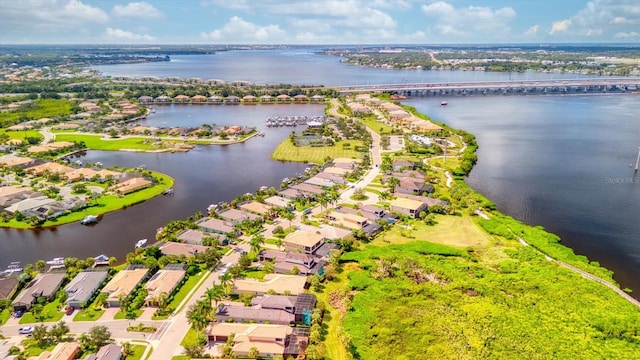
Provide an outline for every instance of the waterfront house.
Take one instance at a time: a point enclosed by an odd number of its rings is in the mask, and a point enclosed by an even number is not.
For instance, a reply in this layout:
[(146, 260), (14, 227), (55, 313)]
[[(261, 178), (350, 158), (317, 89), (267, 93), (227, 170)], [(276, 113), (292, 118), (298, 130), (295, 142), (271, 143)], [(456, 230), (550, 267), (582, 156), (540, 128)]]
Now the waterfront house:
[(158, 104), (167, 104), (171, 103), (171, 99), (169, 96), (165, 95), (161, 95), (156, 98), (155, 101)]
[(408, 216), (413, 218), (417, 218), (420, 212), (427, 210), (427, 204), (421, 201), (409, 199), (408, 198), (398, 197), (390, 202), (390, 209), (391, 211), (399, 214)]
[(164, 255), (174, 255), (178, 256), (182, 255), (187, 256), (193, 256), (204, 252), (210, 248), (208, 246), (188, 244), (169, 241), (170, 242), (161, 242), (159, 246), (160, 251)]
[(63, 176), (67, 173), (74, 171), (75, 169), (71, 167), (61, 164), (54, 162), (45, 162), (45, 163), (27, 168), (24, 172), (31, 173), (36, 175), (41, 176), (45, 173), (56, 174)]
[(13, 155), (7, 155), (0, 157), (0, 165), (10, 168), (16, 166), (24, 169), (35, 164), (36, 160), (31, 158), (25, 157), (21, 157)]
[(294, 200), (301, 197), (305, 197), (305, 194), (295, 189), (290, 188), (286, 189), (285, 189), (278, 192), (278, 195), (286, 199), (290, 200)]
[(66, 304), (75, 308), (78, 309), (84, 308), (89, 302), (98, 289), (102, 286), (108, 275), (108, 271), (84, 271), (77, 274), (64, 289), (67, 294), (67, 299)]
[(272, 196), (267, 198), (263, 201), (267, 204), (276, 207), (285, 208), (289, 208), (290, 206), (290, 200), (279, 196)]
[(12, 204), (3, 209), (8, 213), (13, 214), (17, 212), (24, 213), (56, 202), (56, 200), (49, 198), (45, 196), (41, 196), (33, 198), (28, 198)]
[(160, 298), (163, 293), (166, 301), (173, 294), (185, 277), (186, 273), (184, 264), (170, 264), (159, 270), (148, 280), (144, 287), (147, 291), (147, 295), (145, 299), (145, 306), (158, 306)]
[(320, 177), (314, 176), (304, 181), (305, 184), (308, 184), (325, 188), (330, 188), (334, 186), (335, 184), (331, 180)]
[(238, 279), (234, 281), (232, 288), (232, 293), (240, 295), (244, 294), (263, 295), (272, 291), (278, 294), (288, 293), (293, 295), (297, 295), (303, 293), (305, 288), (306, 280), (306, 276), (277, 274), (267, 274), (262, 281), (254, 279)]
[(213, 233), (192, 229), (188, 229), (181, 232), (176, 236), (177, 240), (188, 244), (197, 245), (203, 245), (203, 240), (206, 238), (213, 238), (217, 239), (218, 243), (224, 245), (226, 244), (226, 238), (224, 235), (217, 233)]
[(430, 193), (434, 191), (433, 185), (426, 183), (422, 180), (415, 179), (415, 178), (404, 177), (399, 179), (399, 184), (395, 187), (394, 192), (396, 193), (407, 194), (422, 195), (425, 193)]
[(223, 99), (221, 96), (217, 95), (213, 95), (209, 97), (208, 102), (210, 103), (217, 104), (221, 104), (223, 103)]
[(300, 94), (293, 96), (294, 103), (295, 102), (300, 102), (298, 103), (304, 102), (308, 102), (309, 100), (309, 99), (306, 95)]
[(192, 102), (190, 103), (206, 103), (208, 98), (202, 95), (196, 95), (192, 97), (191, 97), (190, 101)]
[(281, 94), (276, 97), (276, 101), (280, 103), (286, 103), (291, 102), (291, 98), (289, 95), (283, 94)]
[(188, 96), (181, 94), (176, 96), (173, 99), (173, 103), (181, 104), (188, 103), (190, 99)]
[(252, 95), (246, 95), (242, 98), (242, 102), (248, 104), (252, 104), (257, 103), (258, 99), (258, 98)]
[(329, 173), (323, 171), (318, 173), (313, 177), (318, 178), (326, 179), (336, 184), (343, 184), (347, 183), (343, 176)]
[(238, 224), (243, 221), (248, 220), (254, 220), (261, 219), (261, 217), (257, 215), (236, 209), (231, 208), (217, 214), (224, 220), (228, 221), (234, 224)]
[[(252, 299), (251, 304), (252, 307), (258, 307), (262, 309), (273, 309), (286, 311), (295, 314), (295, 323), (304, 323), (309, 326), (310, 322), (310, 317), (311, 311), (315, 308), (317, 301), (316, 296), (312, 294), (304, 293), (296, 296), (268, 295), (257, 296)], [(309, 319), (304, 319), (305, 314), (308, 314)]]
[(4, 277), (0, 278), (0, 301), (7, 301), (11, 300), (17, 289), (19, 282), (18, 278), (13, 276), (8, 277)]
[(145, 179), (141, 177), (135, 177), (117, 184), (111, 187), (112, 191), (119, 194), (124, 195), (146, 188), (151, 186), (154, 184), (149, 180)]
[(196, 222), (197, 226), (202, 230), (206, 232), (212, 232), (222, 234), (231, 234), (236, 233), (234, 229), (233, 224), (219, 219), (209, 218), (205, 218)]
[(348, 172), (349, 174), (350, 170), (344, 168), (332, 166), (333, 167), (328, 167), (324, 169), (324, 172), (327, 173), (336, 175), (341, 176), (345, 176)]
[(244, 203), (239, 206), (242, 211), (253, 213), (262, 216), (268, 216), (272, 211), (272, 210), (271, 206), (261, 203), (255, 201), (251, 201), (251, 202)]
[(321, 95), (318, 94), (314, 95), (309, 99), (313, 102), (321, 102), (325, 101), (325, 98)]
[(274, 102), (274, 98), (272, 96), (268, 95), (262, 95), (264, 96), (260, 96), (260, 99), (259, 97), (261, 103), (272, 103)]
[(147, 278), (149, 271), (145, 268), (127, 268), (127, 269), (119, 271), (107, 284), (101, 291), (101, 293), (106, 293), (107, 295), (106, 303), (108, 307), (118, 307), (120, 304), (120, 298), (128, 296)]
[(230, 95), (225, 98), (225, 104), (238, 104), (240, 103), (240, 99), (239, 97), (234, 95)]
[(319, 248), (324, 242), (324, 238), (321, 234), (314, 232), (310, 232), (301, 230), (297, 230), (292, 233), (288, 234), (283, 240), (283, 245), (287, 251), (298, 252), (308, 254), (313, 254), (317, 248)]
[(49, 301), (53, 298), (63, 282), (65, 277), (65, 273), (39, 273), (20, 293), (17, 298), (13, 301), (12, 306), (15, 311), (21, 310), (24, 311), (28, 311), (33, 304), (37, 302), (38, 298), (44, 298)]
[(138, 98), (138, 102), (141, 104), (145, 104), (145, 105), (154, 103), (153, 102), (153, 98), (151, 96), (143, 95), (145, 96), (141, 96)]
[(288, 345), (295, 341), (295, 337), (293, 337), (294, 329), (287, 325), (263, 324), (218, 323), (213, 323), (208, 327), (206, 331), (209, 341), (216, 343), (221, 343), (220, 346), (226, 345), (226, 342), (233, 336), (231, 349), (236, 356), (243, 357), (247, 357), (253, 348), (257, 349), (260, 356), (270, 358), (278, 355), (284, 358), (290, 355), (297, 356), (300, 352), (304, 351), (304, 346), (294, 354), (288, 349)]
[(320, 187), (319, 186), (306, 183), (300, 183), (289, 187), (292, 189), (294, 189), (306, 194), (310, 196), (315, 196), (324, 193), (324, 190)]

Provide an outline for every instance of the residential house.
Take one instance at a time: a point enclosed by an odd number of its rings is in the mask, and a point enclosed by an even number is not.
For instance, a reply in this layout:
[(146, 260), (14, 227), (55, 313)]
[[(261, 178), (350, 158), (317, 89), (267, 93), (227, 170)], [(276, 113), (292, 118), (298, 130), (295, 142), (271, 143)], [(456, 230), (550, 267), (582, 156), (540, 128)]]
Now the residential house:
[(291, 97), (289, 95), (283, 94), (281, 94), (276, 97), (276, 101), (282, 103), (286, 103), (291, 101)]
[(122, 348), (114, 343), (109, 343), (109, 344), (102, 346), (96, 354), (91, 354), (86, 357), (85, 360), (122, 360)]
[(320, 178), (329, 180), (336, 184), (343, 184), (347, 183), (343, 176), (338, 175), (329, 173), (323, 171), (318, 173), (313, 177), (316, 178)]
[(198, 230), (188, 229), (183, 231), (176, 236), (177, 240), (188, 244), (195, 245), (203, 245), (203, 239), (208, 238), (213, 238), (217, 239), (219, 244), (226, 245), (226, 239), (225, 235), (220, 234), (216, 233), (205, 232)]
[(258, 255), (258, 259), (261, 261), (272, 261), (274, 265), (274, 273), (281, 274), (293, 274), (295, 267), (297, 270), (296, 274), (301, 275), (311, 275), (318, 274), (322, 275), (323, 269), (327, 262), (311, 255), (301, 253), (274, 251), (276, 250), (262, 250)]
[(108, 295), (106, 301), (107, 307), (118, 307), (120, 304), (120, 298), (128, 296), (135, 290), (138, 285), (144, 281), (148, 275), (148, 269), (144, 268), (127, 268), (127, 269), (119, 271), (107, 284), (100, 292)]
[(174, 242), (168, 241), (170, 242), (160, 242), (159, 248), (162, 254), (167, 255), (174, 255), (178, 256), (182, 255), (189, 256), (196, 255), (204, 252), (211, 247), (206, 246), (189, 244), (183, 243)]
[(153, 102), (153, 98), (150, 96), (143, 95), (145, 96), (139, 96), (138, 100), (140, 104), (152, 104)]
[(393, 170), (394, 171), (401, 171), (405, 169), (408, 169), (415, 170), (421, 166), (422, 165), (418, 162), (408, 161), (410, 160), (399, 159), (401, 160), (394, 160), (392, 164)]
[(166, 301), (178, 287), (186, 275), (185, 265), (181, 264), (170, 264), (159, 270), (151, 277), (144, 287), (147, 291), (147, 296), (145, 299), (145, 306), (158, 306), (160, 297), (163, 293)]
[(179, 95), (178, 95), (173, 98), (173, 102), (176, 103), (188, 103), (191, 97), (181, 94)]
[(221, 96), (217, 95), (213, 95), (209, 97), (208, 102), (210, 103), (217, 104), (221, 104), (223, 103), (223, 99)]
[(80, 345), (76, 342), (60, 342), (50, 351), (45, 351), (36, 356), (29, 357), (28, 360), (71, 360), (75, 359), (80, 350)]
[(259, 97), (261, 103), (270, 103), (274, 102), (274, 98), (272, 96), (268, 95), (264, 95)]
[(235, 305), (221, 304), (218, 308), (215, 315), (218, 322), (238, 322), (243, 323), (247, 322), (254, 323), (262, 323), (284, 325), (289, 325), (295, 323), (295, 318), (294, 314), (285, 311), (272, 309), (263, 309), (259, 307), (248, 307)]
[(267, 274), (262, 281), (254, 279), (238, 279), (234, 281), (232, 288), (232, 293), (240, 295), (245, 294), (263, 295), (272, 291), (276, 294), (283, 294), (288, 293), (292, 295), (297, 295), (304, 292), (306, 281), (306, 277), (304, 276), (277, 274)]
[(325, 191), (320, 187), (319, 186), (306, 183), (301, 183), (292, 186), (289, 188), (297, 190), (303, 193), (308, 194), (308, 196), (316, 196), (321, 194)]
[(333, 221), (339, 225), (350, 229), (357, 230), (361, 229), (369, 224), (369, 219), (360, 215), (347, 212), (341, 212), (338, 210), (328, 212), (326, 216), (329, 220)]
[(321, 246), (324, 242), (324, 237), (320, 233), (310, 232), (300, 230), (296, 230), (296, 231), (287, 235), (283, 240), (283, 245), (287, 251), (298, 252), (308, 254), (313, 254), (315, 250)]
[(269, 205), (276, 206), (274, 207), (289, 208), (290, 206), (290, 200), (279, 196), (272, 196), (265, 199), (264, 202)]
[(26, 168), (35, 164), (36, 160), (31, 158), (25, 157), (20, 157), (12, 155), (7, 155), (0, 157), (0, 165), (11, 168), (11, 167), (16, 166), (23, 168)]
[(19, 282), (18, 278), (13, 276), (8, 277), (4, 277), (0, 278), (0, 301), (7, 301), (11, 300), (17, 289)]
[(335, 184), (334, 182), (328, 179), (322, 178), (323, 177), (314, 176), (304, 181), (304, 184), (306, 184), (323, 187), (324, 188), (330, 188), (334, 186)]
[(65, 288), (65, 291), (68, 295), (66, 303), (69, 306), (79, 309), (83, 308), (88, 304), (92, 297), (101, 286), (107, 278), (109, 272), (105, 271), (84, 271), (77, 274), (69, 283)]
[(348, 172), (349, 174), (350, 170), (344, 168), (332, 166), (333, 167), (328, 167), (323, 170), (323, 172), (331, 174), (338, 175), (344, 177)]
[(223, 220), (228, 221), (234, 224), (238, 224), (246, 220), (254, 220), (261, 219), (261, 217), (257, 215), (236, 209), (231, 208), (223, 211), (218, 214)]
[(421, 201), (409, 199), (408, 198), (398, 197), (390, 202), (390, 210), (393, 212), (412, 217), (417, 218), (420, 212), (427, 210), (427, 204)]
[(309, 99), (313, 102), (321, 102), (325, 101), (325, 98), (321, 95), (318, 94), (314, 95)]
[(287, 353), (287, 347), (291, 344), (294, 331), (292, 327), (285, 325), (259, 324), (221, 323), (213, 323), (206, 329), (208, 339), (216, 343), (226, 343), (233, 333), (233, 339), (232, 350), (235, 355), (240, 357), (244, 357), (248, 356), (252, 348), (256, 348), (261, 357), (273, 358), (276, 354), (285, 357), (290, 355), (296, 356), (303, 351), (306, 346), (302, 346), (298, 353)]
[(233, 224), (219, 219), (207, 218), (199, 220), (196, 224), (202, 231), (211, 232), (222, 234), (231, 234), (236, 233), (234, 229)]
[(258, 98), (252, 95), (247, 95), (243, 97), (242, 100), (243, 103), (252, 104), (257, 103), (258, 99)]
[[(310, 225), (303, 224), (299, 224), (296, 228), (301, 231), (304, 231), (312, 233), (317, 233), (319, 232), (322, 237), (326, 239), (342, 239), (352, 234), (352, 230), (345, 229), (330, 225), (326, 224), (322, 224), (318, 227)], [(321, 245), (321, 247), (325, 245)]]
[(225, 104), (240, 104), (240, 100), (241, 100), (238, 96), (232, 95), (225, 97)]
[(294, 103), (295, 102), (308, 102), (309, 100), (309, 99), (306, 95), (300, 94), (293, 96)]
[(125, 195), (145, 188), (149, 187), (153, 185), (152, 181), (145, 179), (141, 177), (135, 177), (130, 179), (114, 185), (111, 189), (115, 192), (119, 194)]
[(294, 200), (301, 197), (305, 197), (305, 194), (297, 190), (297, 189), (288, 188), (278, 192), (279, 196), (289, 200)]
[(35, 302), (41, 297), (52, 300), (65, 278), (65, 273), (55, 273), (39, 273), (20, 293), (13, 302), (12, 305), (14, 311), (22, 310), (23, 311), (28, 311)]
[(252, 213), (257, 214), (261, 216), (268, 216), (272, 211), (270, 206), (266, 204), (260, 203), (255, 201), (251, 201), (253, 202), (244, 203), (239, 206), (241, 210)]
[(434, 191), (433, 185), (424, 182), (424, 180), (413, 178), (408, 177), (399, 178), (399, 184), (395, 187), (394, 192), (403, 194), (407, 194), (422, 195), (425, 193), (430, 193)]

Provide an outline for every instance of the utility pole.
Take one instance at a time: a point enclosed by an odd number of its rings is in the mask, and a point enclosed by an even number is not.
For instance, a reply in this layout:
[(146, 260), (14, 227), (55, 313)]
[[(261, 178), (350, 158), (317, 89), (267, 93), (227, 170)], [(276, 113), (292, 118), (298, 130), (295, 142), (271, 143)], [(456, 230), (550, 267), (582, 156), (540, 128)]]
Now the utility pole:
[(640, 164), (640, 148), (639, 146), (639, 150), (636, 163), (635, 167), (635, 171), (637, 174)]

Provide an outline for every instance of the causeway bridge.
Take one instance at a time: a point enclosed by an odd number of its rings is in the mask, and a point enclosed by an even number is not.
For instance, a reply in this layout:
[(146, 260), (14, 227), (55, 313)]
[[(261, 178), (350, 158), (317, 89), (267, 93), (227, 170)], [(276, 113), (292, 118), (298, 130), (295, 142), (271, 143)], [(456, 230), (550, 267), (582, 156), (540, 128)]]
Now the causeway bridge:
[(536, 94), (540, 95), (544, 94), (593, 93), (633, 93), (640, 92), (640, 78), (624, 77), (608, 77), (606, 78), (554, 79), (546, 80), (522, 80), (467, 82), (423, 83), (383, 84), (340, 86), (336, 87), (341, 94), (350, 94), (370, 92), (390, 92), (407, 95), (424, 96), (438, 96), (449, 95), (453, 96), (480, 95)]

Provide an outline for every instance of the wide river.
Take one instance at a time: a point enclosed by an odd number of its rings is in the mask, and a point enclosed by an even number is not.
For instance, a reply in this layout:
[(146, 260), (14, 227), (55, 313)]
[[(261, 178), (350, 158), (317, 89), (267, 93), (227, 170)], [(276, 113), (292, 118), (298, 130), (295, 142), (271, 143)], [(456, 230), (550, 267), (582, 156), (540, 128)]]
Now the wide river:
[[(530, 224), (540, 225), (561, 236), (564, 244), (615, 271), (617, 280), (624, 286), (640, 291), (640, 182), (629, 165), (635, 161), (640, 141), (640, 103), (638, 95), (599, 95), (551, 96), (452, 97), (447, 107), (440, 107), (440, 98), (413, 98), (405, 101), (434, 119), (476, 134), (479, 144), (479, 161), (467, 181), (472, 187), (496, 202), (498, 209)], [(0, 267), (16, 260), (27, 262), (59, 256), (94, 256), (100, 253), (116, 256), (120, 261), (138, 238), (152, 238), (154, 230), (169, 220), (180, 219), (205, 209), (208, 204), (229, 199), (263, 185), (272, 186), (304, 169), (304, 165), (282, 163), (270, 160), (269, 155), (278, 142), (287, 136), (291, 129), (268, 129), (264, 138), (253, 139), (242, 145), (199, 147), (186, 154), (142, 154), (89, 152), (83, 160), (130, 166), (144, 164), (149, 168), (167, 173), (177, 180), (175, 196), (156, 198), (143, 204), (110, 214), (94, 228), (74, 224), (38, 231), (0, 230)], [(316, 55), (309, 51), (290, 50), (222, 52), (214, 55), (174, 56), (171, 62), (101, 66), (95, 68), (105, 75), (200, 78), (205, 79), (246, 80), (258, 83), (279, 83), (336, 85), (426, 82), (574, 78), (578, 76), (564, 74), (514, 74), (481, 72), (385, 70), (349, 66), (338, 62), (338, 58)], [(157, 112), (149, 117), (148, 124), (160, 126), (212, 123), (263, 124), (265, 117), (272, 115), (319, 114), (323, 111), (319, 106), (286, 106), (185, 106), (157, 107)]]

